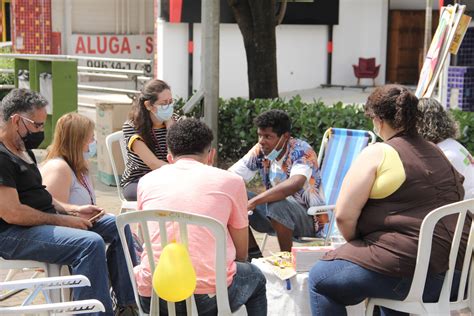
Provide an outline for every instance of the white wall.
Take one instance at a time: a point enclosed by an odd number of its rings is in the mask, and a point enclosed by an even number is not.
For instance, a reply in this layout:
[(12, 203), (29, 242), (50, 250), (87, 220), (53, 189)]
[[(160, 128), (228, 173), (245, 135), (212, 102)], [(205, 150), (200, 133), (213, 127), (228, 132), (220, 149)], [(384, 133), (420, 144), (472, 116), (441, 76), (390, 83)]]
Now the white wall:
[(313, 25), (281, 25), (277, 27), (277, 52), (278, 74), (278, 83), (280, 92), (285, 92), (297, 90), (314, 88), (326, 82), (327, 62), (327, 53), (326, 49), (327, 39), (327, 26)]
[[(248, 96), (247, 64), (246, 59), (242, 36), (236, 24), (221, 24), (220, 29), (220, 38), (219, 45), (220, 51), (219, 74), (220, 96), (226, 98), (238, 96)], [(193, 76), (193, 89), (198, 90), (200, 86), (201, 72), (201, 24), (195, 24), (194, 29), (194, 39)]]
[[(286, 92), (296, 90), (313, 88), (325, 82), (327, 61), (326, 54), (327, 26), (290, 25), (277, 26), (276, 34), (277, 40), (277, 56), (279, 92)], [(187, 52), (187, 24), (173, 24), (160, 22), (158, 38), (158, 77), (168, 81), (172, 86), (174, 94), (178, 96), (187, 96), (188, 65)], [(221, 24), (220, 31), (220, 96), (224, 98), (241, 96), (248, 97), (247, 61), (241, 33), (236, 24)], [(199, 89), (201, 76), (201, 24), (194, 24), (193, 82), (193, 89)], [(164, 40), (160, 45), (160, 38)]]
[[(390, 3), (390, 9), (393, 10), (425, 10), (426, 6), (426, 0), (391, 0)], [(433, 0), (433, 8), (438, 10), (439, 6), (439, 1), (437, 0)]]
[[(388, 0), (340, 0), (339, 25), (335, 26), (333, 36), (334, 46), (333, 59), (332, 82), (334, 84), (354, 85), (357, 81), (353, 72), (352, 64), (358, 64), (358, 57), (376, 57), (376, 64), (381, 64), (379, 75), (376, 79), (376, 84), (381, 84), (385, 83), (386, 63), (387, 32), (388, 10)], [(371, 85), (371, 80), (366, 82), (363, 78), (361, 84), (367, 83)]]
[[(351, 64), (357, 63), (359, 57), (375, 57), (378, 64), (382, 65), (376, 84), (383, 84), (385, 80), (388, 8), (388, 0), (340, 0), (340, 25), (335, 26), (333, 36), (334, 44), (332, 84), (354, 85), (356, 81)], [(280, 25), (276, 31), (279, 93), (314, 88), (326, 82), (327, 54), (326, 50), (327, 36), (327, 26), (313, 25)], [(220, 95), (225, 98), (239, 96), (248, 97), (247, 64), (241, 33), (236, 24), (221, 24), (220, 35)], [(158, 36), (158, 40), (163, 39), (161, 46), (162, 52), (158, 51), (159, 67), (159, 77), (169, 81), (178, 96), (187, 96), (187, 25), (160, 23), (164, 27)], [(200, 24), (195, 24), (194, 29), (194, 69), (193, 88), (197, 90), (200, 86), (201, 34)]]
[[(154, 25), (154, 8), (153, 0), (56, 0), (52, 0), (52, 28), (54, 32), (60, 32), (65, 33), (64, 16), (64, 2), (69, 1), (71, 4), (72, 15), (70, 21), (67, 21), (71, 26), (72, 33), (85, 34), (116, 34), (116, 24), (119, 31), (117, 34), (140, 34), (140, 15), (139, 11), (141, 6), (145, 5), (145, 30), (145, 34), (153, 33)], [(124, 9), (125, 15), (120, 14), (123, 7)], [(117, 12), (116, 7), (119, 9)]]
[(157, 78), (164, 80), (171, 86), (174, 97), (187, 97), (188, 75), (188, 55), (187, 51), (188, 43), (188, 25), (184, 23), (167, 23), (160, 21), (158, 22), (157, 45)]

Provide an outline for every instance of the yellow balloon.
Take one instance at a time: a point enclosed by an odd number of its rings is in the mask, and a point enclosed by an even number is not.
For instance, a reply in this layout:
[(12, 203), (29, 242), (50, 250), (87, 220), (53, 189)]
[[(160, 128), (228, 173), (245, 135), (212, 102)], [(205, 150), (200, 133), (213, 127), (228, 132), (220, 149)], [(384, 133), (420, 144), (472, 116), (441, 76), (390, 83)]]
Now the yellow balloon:
[(165, 246), (162, 251), (161, 255), (153, 275), (153, 287), (158, 296), (166, 301), (175, 302), (185, 300), (193, 294), (196, 287), (196, 274), (191, 262), (188, 251), (184, 245), (174, 242), (172, 242)]

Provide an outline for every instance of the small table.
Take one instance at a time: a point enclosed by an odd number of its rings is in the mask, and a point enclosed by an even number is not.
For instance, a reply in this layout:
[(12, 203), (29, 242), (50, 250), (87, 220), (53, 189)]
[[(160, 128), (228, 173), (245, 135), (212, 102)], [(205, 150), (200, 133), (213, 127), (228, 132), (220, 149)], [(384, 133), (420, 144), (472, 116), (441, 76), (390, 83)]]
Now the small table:
[[(290, 279), (291, 288), (287, 290), (287, 282), (280, 279), (273, 273), (269, 264), (262, 259), (253, 259), (252, 264), (256, 265), (263, 273), (266, 278), (266, 290), (268, 310), (268, 315), (280, 315), (284, 316), (293, 315), (311, 315), (308, 290), (308, 272), (299, 273)], [(365, 316), (365, 303), (361, 302), (360, 304), (353, 306), (348, 306), (347, 309), (348, 315), (353, 316)]]

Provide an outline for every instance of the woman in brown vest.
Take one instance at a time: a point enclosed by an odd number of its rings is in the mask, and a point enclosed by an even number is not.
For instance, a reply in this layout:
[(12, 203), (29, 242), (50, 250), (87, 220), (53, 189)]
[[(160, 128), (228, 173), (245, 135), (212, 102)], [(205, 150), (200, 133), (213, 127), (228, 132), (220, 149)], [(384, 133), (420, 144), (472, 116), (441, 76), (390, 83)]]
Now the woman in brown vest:
[[(426, 141), (417, 134), (416, 124), (419, 117), (417, 106), (418, 100), (407, 88), (397, 85), (387, 85), (378, 88), (369, 96), (365, 109), (366, 115), (372, 119), (375, 132), (384, 142), (367, 147), (354, 162), (344, 180), (336, 206), (335, 214), (338, 228), (348, 243), (329, 253), (312, 268), (309, 277), (309, 291), (313, 315), (346, 315), (345, 305), (356, 305), (368, 297), (404, 300), (410, 287), (416, 261), (417, 247), (421, 223), (426, 215), (435, 208), (464, 199), (462, 178), (436, 146)], [(432, 256), (424, 294), (426, 301), (437, 301), (445, 273), (448, 267), (448, 253), (457, 218), (447, 217), (435, 231), (436, 236), (433, 241)], [(384, 308), (383, 315), (405, 315)], [(467, 230), (460, 248), (466, 247)]]

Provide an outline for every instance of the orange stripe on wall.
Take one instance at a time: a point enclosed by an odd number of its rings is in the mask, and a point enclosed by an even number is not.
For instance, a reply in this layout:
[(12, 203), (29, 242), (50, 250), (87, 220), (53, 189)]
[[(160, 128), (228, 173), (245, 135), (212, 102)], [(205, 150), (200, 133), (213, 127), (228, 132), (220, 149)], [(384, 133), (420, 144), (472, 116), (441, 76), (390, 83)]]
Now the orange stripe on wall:
[(181, 0), (171, 0), (169, 1), (170, 9), (170, 22), (173, 23), (179, 23), (181, 22), (182, 4), (183, 1)]

